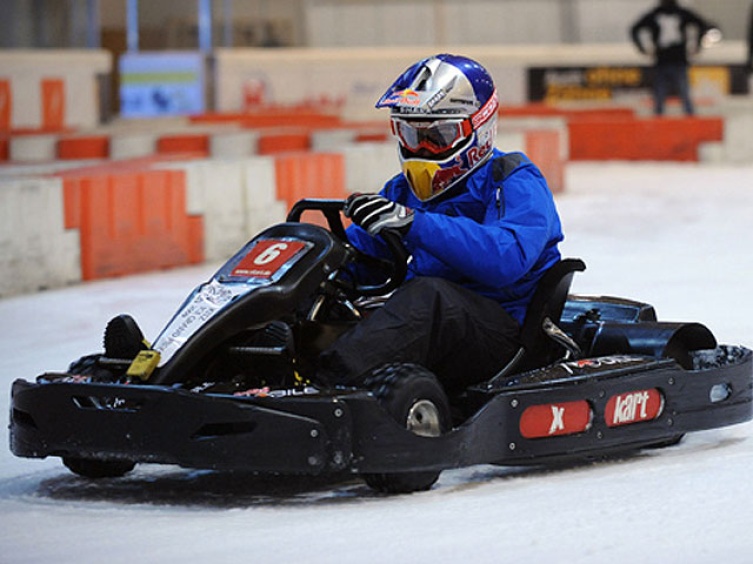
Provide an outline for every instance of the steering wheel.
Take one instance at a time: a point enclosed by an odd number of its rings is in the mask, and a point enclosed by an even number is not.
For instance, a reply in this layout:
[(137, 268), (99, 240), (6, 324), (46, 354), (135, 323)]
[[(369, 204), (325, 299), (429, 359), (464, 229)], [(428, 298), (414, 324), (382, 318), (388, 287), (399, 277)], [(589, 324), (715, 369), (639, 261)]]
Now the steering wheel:
[(380, 236), (386, 245), (390, 255), (389, 259), (375, 257), (362, 252), (349, 242), (342, 220), (342, 212), (345, 202), (337, 199), (302, 199), (295, 203), (288, 214), (287, 222), (300, 222), (302, 214), (306, 211), (317, 211), (323, 214), (327, 221), (330, 231), (350, 248), (355, 253), (357, 262), (384, 273), (387, 277), (385, 282), (372, 285), (360, 284), (356, 283), (348, 288), (361, 296), (382, 296), (398, 288), (404, 282), (407, 272), (409, 255), (403, 244), (400, 236), (397, 232), (386, 229), (381, 232)]

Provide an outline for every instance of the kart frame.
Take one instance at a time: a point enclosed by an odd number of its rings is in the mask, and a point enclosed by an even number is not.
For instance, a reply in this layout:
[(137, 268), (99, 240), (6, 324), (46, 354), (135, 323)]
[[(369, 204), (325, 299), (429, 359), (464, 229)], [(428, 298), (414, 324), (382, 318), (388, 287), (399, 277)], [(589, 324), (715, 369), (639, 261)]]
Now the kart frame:
[[(451, 401), (457, 416), (451, 429), (438, 436), (419, 436), (390, 414), (374, 390), (351, 388), (321, 389), (309, 384), (227, 393), (180, 385), (186, 374), (199, 367), (200, 351), (216, 349), (244, 324), (260, 326), (289, 310), (289, 304), (319, 291), (334, 297), (347, 292), (334, 275), (354, 258), (354, 250), (347, 245), (340, 217), (341, 201), (305, 200), (293, 207), (286, 223), (264, 230), (212, 277), (215, 283), (230, 280), (238, 265), (259, 240), (300, 239), (312, 248), (274, 280), (239, 298), (209, 321), (152, 378), (104, 381), (71, 372), (45, 372), (32, 381), (17, 379), (11, 388), (10, 449), (16, 456), (32, 458), (61, 457), (65, 461), (92, 461), (97, 469), (113, 467), (100, 475), (120, 475), (137, 463), (174, 464), (189, 468), (288, 474), (340, 473), (405, 475), (487, 463), (505, 465), (537, 465), (601, 457), (647, 447), (673, 445), (689, 432), (727, 426), (750, 420), (753, 415), (753, 352), (742, 346), (718, 345), (710, 331), (701, 324), (659, 322), (651, 305), (626, 299), (569, 295), (572, 274), (585, 268), (579, 260), (567, 262), (540, 285), (524, 325), (520, 355), (489, 381), (471, 387)], [(322, 211), (329, 221), (330, 229), (299, 223), (303, 211)], [(397, 284), (405, 274), (404, 255), (387, 268), (389, 284)], [(384, 286), (356, 286), (362, 295), (379, 295)], [(400, 246), (387, 242), (395, 256), (400, 254)], [(98, 472), (80, 471), (94, 477)]]

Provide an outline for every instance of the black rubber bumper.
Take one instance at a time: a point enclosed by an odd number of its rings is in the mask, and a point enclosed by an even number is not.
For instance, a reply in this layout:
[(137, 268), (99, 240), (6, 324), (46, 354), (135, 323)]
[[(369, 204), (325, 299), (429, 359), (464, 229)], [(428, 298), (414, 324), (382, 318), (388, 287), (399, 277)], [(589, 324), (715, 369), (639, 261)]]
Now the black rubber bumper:
[(10, 448), (16, 456), (36, 458), (52, 456), (127, 460), (181, 465), (185, 467), (213, 469), (241, 469), (249, 471), (314, 474), (342, 469), (348, 465), (351, 457), (351, 424), (348, 406), (335, 397), (289, 398), (274, 401), (275, 408), (225, 396), (202, 395), (166, 387), (63, 383), (32, 384), (22, 379), (13, 383), (10, 434)]
[[(447, 434), (431, 438), (414, 435), (391, 418), (371, 395), (362, 391), (275, 398), (242, 398), (194, 393), (172, 387), (63, 383), (34, 384), (20, 379), (13, 384), (10, 433), (11, 449), (16, 456), (36, 458), (52, 456), (176, 464), (190, 468), (227, 469), (292, 474), (314, 474), (343, 471), (367, 473), (439, 470), (476, 464), (528, 465), (587, 458), (668, 443), (688, 432), (722, 427), (750, 420), (753, 415), (753, 352), (739, 348), (739, 359), (725, 365), (687, 371), (673, 361), (634, 356), (611, 356), (554, 365), (491, 389), (479, 389), (467, 399), (477, 404), (473, 416)], [(654, 408), (641, 415), (643, 398), (655, 398)]]

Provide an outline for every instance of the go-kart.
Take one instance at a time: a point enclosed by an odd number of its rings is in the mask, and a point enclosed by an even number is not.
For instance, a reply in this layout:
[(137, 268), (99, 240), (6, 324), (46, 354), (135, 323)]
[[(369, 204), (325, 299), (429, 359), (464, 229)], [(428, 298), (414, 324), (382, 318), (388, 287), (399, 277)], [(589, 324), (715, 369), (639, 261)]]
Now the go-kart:
[[(632, 450), (675, 444), (688, 432), (725, 426), (749, 420), (752, 414), (753, 352), (741, 346), (719, 345), (709, 329), (698, 323), (660, 322), (651, 305), (626, 299), (569, 295), (572, 277), (586, 266), (578, 259), (563, 259), (543, 275), (522, 328), (519, 353), (489, 380), (449, 395), (430, 371), (418, 365), (390, 363), (375, 369), (362, 388), (323, 387), (314, 380), (317, 355), (348, 329), (373, 312), (405, 278), (407, 258), (398, 236), (384, 234), (391, 260), (368, 257), (348, 243), (339, 200), (302, 200), (293, 207), (285, 223), (270, 227), (251, 240), (207, 281), (194, 290), (151, 345), (123, 346), (123, 327), (133, 329), (133, 319), (119, 315), (106, 327), (103, 353), (84, 356), (63, 372), (43, 373), (34, 382), (18, 379), (12, 385), (10, 445), (14, 455), (31, 458), (60, 457), (71, 471), (90, 478), (122, 476), (139, 463), (162, 463), (191, 468), (289, 474), (357, 473), (369, 486), (381, 492), (409, 492), (430, 489), (442, 470), (478, 464), (537, 465), (603, 457)], [(323, 214), (327, 227), (304, 222), (303, 213)], [(359, 267), (382, 273), (376, 283), (358, 276)]]

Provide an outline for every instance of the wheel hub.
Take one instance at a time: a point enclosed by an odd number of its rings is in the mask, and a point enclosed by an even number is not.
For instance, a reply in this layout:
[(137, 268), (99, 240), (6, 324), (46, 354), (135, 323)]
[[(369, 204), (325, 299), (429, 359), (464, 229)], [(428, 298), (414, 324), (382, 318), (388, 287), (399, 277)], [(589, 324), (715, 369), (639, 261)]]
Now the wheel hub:
[(432, 437), (437, 437), (441, 435), (441, 427), (439, 410), (435, 404), (428, 400), (420, 400), (411, 406), (407, 416), (406, 425), (407, 429), (419, 436)]

